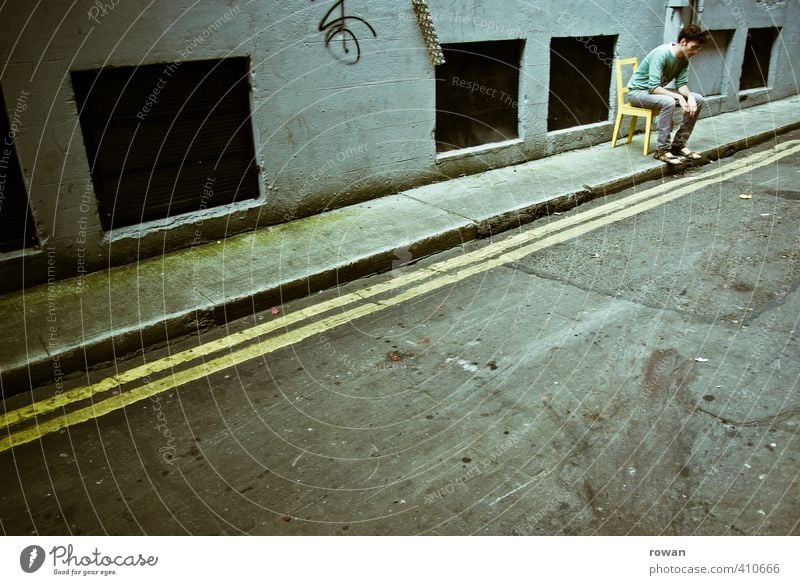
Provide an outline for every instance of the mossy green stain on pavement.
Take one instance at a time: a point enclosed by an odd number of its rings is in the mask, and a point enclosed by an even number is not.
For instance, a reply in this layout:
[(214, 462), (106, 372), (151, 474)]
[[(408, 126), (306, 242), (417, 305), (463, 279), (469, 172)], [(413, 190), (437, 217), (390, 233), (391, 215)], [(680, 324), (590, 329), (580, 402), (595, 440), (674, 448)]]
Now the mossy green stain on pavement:
[[(424, 294), (499, 266), (514, 262), (533, 252), (568, 240), (599, 227), (625, 219), (719, 182), (770, 164), (800, 151), (800, 141), (789, 141), (767, 152), (755, 154), (705, 173), (702, 179), (690, 177), (646, 190), (626, 198), (512, 237), (481, 249), (401, 276), (390, 282), (337, 298), (267, 323), (127, 371), (99, 382), (5, 414), (0, 419), (0, 425), (10, 430), (14, 426), (134, 381), (171, 369), (173, 374), (85, 407), (36, 424), (29, 428), (15, 432), (0, 440), (0, 452), (37, 439), (44, 435), (103, 415), (157, 394), (261, 356), (364, 316), (404, 302)], [(354, 308), (183, 370), (174, 370), (177, 366), (235, 347), (264, 334), (354, 303)], [(379, 302), (364, 302), (368, 298), (423, 280), (419, 285)]]

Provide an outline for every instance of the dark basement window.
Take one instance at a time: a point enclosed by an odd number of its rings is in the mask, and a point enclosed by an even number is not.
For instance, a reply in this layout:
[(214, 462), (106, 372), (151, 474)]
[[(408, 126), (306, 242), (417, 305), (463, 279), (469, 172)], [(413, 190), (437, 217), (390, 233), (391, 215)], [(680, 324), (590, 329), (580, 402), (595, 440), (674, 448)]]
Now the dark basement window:
[(436, 68), (436, 125), (435, 138), (438, 153), (518, 138), (519, 69), (523, 48), (522, 40), (506, 40), (451, 44), (442, 45), (446, 62)]
[(755, 28), (748, 31), (740, 81), (740, 90), (768, 87), (770, 63), (773, 47), (780, 30), (776, 28)]
[(612, 66), (617, 35), (586, 37), (555, 37), (550, 40), (550, 75), (548, 117), (548, 132), (605, 121), (609, 119), (609, 97), (611, 82)]
[(256, 164), (250, 110), (249, 58), (236, 58), (148, 65), (72, 72), (72, 80), (103, 229), (109, 230), (259, 197), (259, 172)]
[(2, 90), (0, 88), (0, 253), (17, 251), (36, 246), (38, 242), (33, 220), (29, 207), (28, 198), (14, 143), (18, 125), (15, 120), (27, 107), (27, 95), (23, 93), (11, 105), (11, 120), (9, 116)]

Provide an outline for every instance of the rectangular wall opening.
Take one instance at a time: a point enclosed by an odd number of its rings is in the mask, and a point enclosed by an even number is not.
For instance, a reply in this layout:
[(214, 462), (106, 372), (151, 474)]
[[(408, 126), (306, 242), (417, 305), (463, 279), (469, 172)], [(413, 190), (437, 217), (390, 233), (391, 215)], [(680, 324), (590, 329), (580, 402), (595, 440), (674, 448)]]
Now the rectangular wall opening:
[(11, 105), (12, 116), (9, 118), (3, 93), (0, 88), (0, 253), (17, 251), (36, 246), (38, 242), (33, 219), (29, 207), (28, 197), (15, 148), (15, 140), (20, 124), (18, 119), (27, 108), (27, 95), (21, 95)]
[(550, 40), (550, 76), (548, 118), (548, 132), (605, 121), (609, 119), (609, 98), (614, 51), (617, 40), (617, 35), (585, 37), (555, 37)]
[(735, 30), (709, 30), (710, 35), (702, 50), (691, 59), (688, 82), (690, 89), (706, 96), (718, 95), (727, 92), (727, 80), (731, 77), (727, 67), (728, 59), (728, 49), (733, 38)]
[(435, 139), (438, 152), (442, 152), (509, 140), (518, 137), (519, 70), (523, 48), (523, 40), (505, 40), (451, 44), (446, 44), (442, 46), (446, 62), (436, 67), (436, 122)]
[(740, 80), (739, 89), (744, 90), (767, 87), (769, 82), (770, 63), (774, 45), (780, 30), (771, 26), (766, 28), (754, 28), (748, 30), (745, 51)]
[(238, 58), (148, 65), (72, 72), (72, 80), (103, 229), (109, 230), (259, 197), (259, 173), (255, 157), (250, 108), (249, 58)]

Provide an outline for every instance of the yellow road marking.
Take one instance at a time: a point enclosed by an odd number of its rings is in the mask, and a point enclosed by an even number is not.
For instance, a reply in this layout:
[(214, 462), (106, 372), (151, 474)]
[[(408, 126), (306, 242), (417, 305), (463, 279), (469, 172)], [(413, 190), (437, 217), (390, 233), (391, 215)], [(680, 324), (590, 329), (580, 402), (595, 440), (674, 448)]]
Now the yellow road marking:
[[(122, 385), (177, 367), (184, 363), (222, 351), (230, 349), (258, 337), (324, 313), (389, 291), (458, 267), (500, 254), (504, 251), (594, 218), (603, 216), (664, 192), (692, 184), (697, 180), (693, 177), (687, 177), (654, 187), (593, 209), (510, 237), (475, 251), (394, 278), (391, 282), (373, 285), (362, 290), (335, 298), (211, 342), (135, 367), (91, 385), (73, 390), (20, 408), (0, 416), (0, 428), (14, 425), (113, 389)], [(728, 165), (705, 172), (706, 180), (745, 167), (750, 168), (761, 160), (774, 158), (776, 153), (765, 151), (747, 157)], [(800, 140), (783, 143), (779, 148), (788, 148)]]
[[(566, 241), (603, 226), (623, 220), (703, 188), (772, 163), (779, 159), (800, 151), (800, 141), (790, 141), (776, 148), (776, 152), (757, 153), (706, 175), (711, 177), (698, 180), (693, 177), (652, 188), (626, 198), (512, 237), (479, 250), (408, 273), (392, 280), (293, 313), (282, 318), (132, 369), (89, 386), (7, 413), (0, 421), (3, 426), (10, 426), (74, 402), (86, 399), (98, 393), (223, 349), (227, 349), (263, 334), (322, 313), (440, 273), (429, 281), (379, 303), (364, 303), (355, 308), (217, 358), (76, 411), (0, 439), (0, 452), (69, 426), (95, 418), (162, 392), (185, 384), (295, 343), (353, 320), (398, 304), (493, 268), (517, 261), (538, 250)], [(558, 233), (527, 245), (519, 244), (554, 231)], [(446, 271), (473, 262), (472, 266), (452, 273)], [(509, 240), (514, 240), (518, 248), (502, 253), (504, 249), (513, 248)], [(666, 194), (653, 197), (653, 192), (666, 190)], [(575, 227), (563, 229), (572, 224), (580, 224)]]
[[(433, 276), (437, 274), (499, 254), (506, 250), (588, 220), (605, 215), (667, 191), (695, 182), (695, 177), (687, 177), (662, 185), (658, 185), (614, 202), (608, 203), (588, 211), (510, 237), (470, 253), (398, 276), (390, 282), (370, 286), (360, 291), (341, 296), (292, 313), (274, 320), (199, 346), (135, 367), (91, 385), (73, 390), (0, 415), (0, 427), (12, 426), (32, 418), (87, 399), (125, 384), (174, 368), (192, 360), (235, 347), (253, 339), (307, 319)], [(728, 165), (705, 172), (706, 180), (745, 166), (750, 167), (764, 159), (772, 159), (776, 153), (766, 151), (752, 155)], [(778, 150), (789, 147), (798, 141), (791, 141), (779, 146)]]

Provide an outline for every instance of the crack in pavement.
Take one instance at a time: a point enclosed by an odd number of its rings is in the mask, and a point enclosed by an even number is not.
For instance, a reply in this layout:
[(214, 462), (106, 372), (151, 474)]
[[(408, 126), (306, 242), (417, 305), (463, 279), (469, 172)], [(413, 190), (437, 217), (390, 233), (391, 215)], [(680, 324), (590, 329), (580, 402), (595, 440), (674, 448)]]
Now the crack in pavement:
[(720, 416), (699, 406), (695, 406), (695, 410), (710, 416), (724, 424), (739, 427), (756, 427), (776, 424), (800, 415), (800, 409), (791, 409), (778, 412), (777, 414), (750, 421), (746, 421), (742, 422)]

